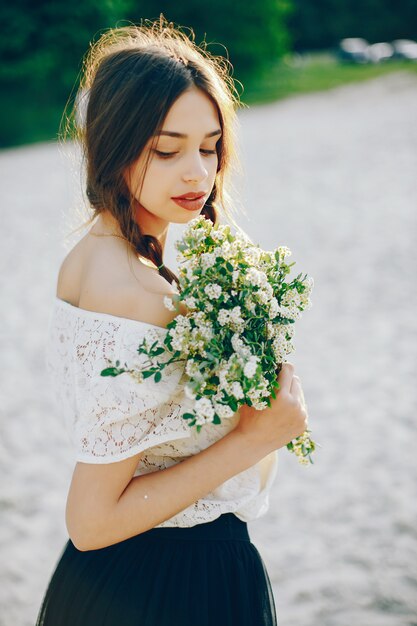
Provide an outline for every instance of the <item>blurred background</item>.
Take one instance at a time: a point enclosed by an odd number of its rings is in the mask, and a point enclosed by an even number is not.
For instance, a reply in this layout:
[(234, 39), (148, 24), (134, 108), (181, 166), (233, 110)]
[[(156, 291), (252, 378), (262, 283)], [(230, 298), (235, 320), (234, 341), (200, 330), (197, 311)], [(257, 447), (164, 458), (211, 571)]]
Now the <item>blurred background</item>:
[(55, 138), (64, 106), (77, 82), (82, 58), (91, 40), (96, 39), (105, 28), (119, 24), (157, 18), (161, 12), (170, 20), (194, 30), (197, 43), (205, 40), (214, 54), (227, 55), (234, 67), (234, 77), (244, 83), (243, 101), (249, 103), (271, 101), (288, 95), (322, 89), (403, 69), (415, 72), (417, 67), (417, 3), (413, 0), (264, 0), (254, 2), (231, 0), (214, 0), (210, 2), (149, 0), (86, 0), (72, 4), (61, 0), (17, 0), (17, 2), (2, 2), (1, 10), (2, 36), (0, 40), (0, 81), (2, 94), (0, 114), (0, 148)]
[[(74, 465), (69, 441), (45, 373), (44, 353), (59, 264), (80, 233), (70, 236), (85, 216), (77, 147), (57, 142), (63, 107), (73, 97), (87, 45), (108, 27), (163, 16), (195, 31), (196, 42), (207, 41), (210, 52), (229, 57), (244, 107), (239, 112), (239, 147), (243, 168), (234, 181), (236, 206), (245, 209), (237, 219), (254, 241), (266, 249), (288, 245), (297, 271), (314, 277), (313, 306), (296, 325), (295, 353), (290, 355), (303, 384), (314, 438), (320, 443), (313, 466), (302, 468), (286, 450), (279, 451), (278, 474), (271, 493), (269, 513), (249, 524), (250, 535), (265, 561), (273, 583), (279, 626), (417, 626), (417, 480), (416, 443), (417, 299), (416, 276), (417, 190), (417, 3), (413, 0), (258, 0), (254, 2), (223, 2), (103, 0), (67, 3), (18, 0), (1, 6), (0, 195), (1, 199), (0, 264), (2, 374), (0, 382), (0, 626), (33, 626), (41, 599), (67, 537), (64, 506)], [(177, 269), (173, 244), (181, 229), (172, 225), (166, 247), (166, 264)]]

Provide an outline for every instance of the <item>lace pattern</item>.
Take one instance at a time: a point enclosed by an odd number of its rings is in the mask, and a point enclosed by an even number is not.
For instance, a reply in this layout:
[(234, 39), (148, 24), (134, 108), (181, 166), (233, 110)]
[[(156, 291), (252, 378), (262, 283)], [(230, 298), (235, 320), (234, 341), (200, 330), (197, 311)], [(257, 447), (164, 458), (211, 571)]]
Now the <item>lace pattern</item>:
[[(163, 338), (166, 329), (147, 323), (77, 308), (56, 298), (50, 324), (47, 352), (47, 367), (75, 454), (75, 460), (87, 463), (109, 463), (125, 459), (145, 451), (136, 468), (135, 476), (165, 468), (201, 451), (222, 437), (235, 426), (237, 415), (219, 425), (207, 424), (198, 434), (182, 417), (192, 403), (184, 394), (184, 367), (180, 362), (167, 365), (160, 383), (148, 378), (139, 384), (126, 373), (114, 378), (99, 376), (108, 361), (117, 359), (130, 365), (146, 357), (135, 352), (145, 335), (152, 341), (158, 337)], [(248, 521), (264, 514), (269, 507), (269, 491), (276, 473), (277, 456), (275, 452), (261, 462), (268, 465), (265, 485), (261, 484), (260, 464), (255, 465), (228, 480), (210, 493), (159, 526), (191, 526), (213, 520), (226, 512), (234, 512), (241, 520)]]

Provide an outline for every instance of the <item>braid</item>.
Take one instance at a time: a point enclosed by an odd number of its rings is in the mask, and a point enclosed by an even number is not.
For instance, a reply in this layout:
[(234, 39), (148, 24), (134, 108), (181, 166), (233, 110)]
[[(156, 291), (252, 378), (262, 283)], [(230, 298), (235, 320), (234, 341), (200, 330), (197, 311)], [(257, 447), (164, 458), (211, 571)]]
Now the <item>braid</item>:
[[(128, 211), (121, 213), (119, 222), (122, 234), (131, 244), (137, 253), (151, 261), (158, 269), (159, 274), (171, 284), (171, 286), (174, 280), (178, 288), (179, 286), (179, 280), (176, 274), (164, 265), (162, 246), (157, 238), (148, 234), (143, 234), (139, 225), (130, 216)], [(206, 204), (202, 210), (202, 214), (205, 218), (210, 220), (213, 224), (217, 224), (217, 210), (211, 205)]]

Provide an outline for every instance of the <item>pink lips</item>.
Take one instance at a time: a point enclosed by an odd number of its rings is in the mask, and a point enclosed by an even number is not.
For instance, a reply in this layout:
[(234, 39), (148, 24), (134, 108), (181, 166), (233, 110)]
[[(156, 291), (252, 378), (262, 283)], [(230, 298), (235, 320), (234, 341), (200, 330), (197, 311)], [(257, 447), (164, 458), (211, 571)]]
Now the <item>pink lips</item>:
[(206, 191), (201, 191), (197, 192), (189, 192), (176, 197), (171, 198), (175, 200), (180, 199), (193, 199), (193, 200), (201, 197), (205, 195)]
[(205, 203), (205, 196), (202, 196), (196, 199), (188, 200), (181, 198), (172, 198), (175, 203), (183, 208), (191, 211), (200, 210), (202, 209)]

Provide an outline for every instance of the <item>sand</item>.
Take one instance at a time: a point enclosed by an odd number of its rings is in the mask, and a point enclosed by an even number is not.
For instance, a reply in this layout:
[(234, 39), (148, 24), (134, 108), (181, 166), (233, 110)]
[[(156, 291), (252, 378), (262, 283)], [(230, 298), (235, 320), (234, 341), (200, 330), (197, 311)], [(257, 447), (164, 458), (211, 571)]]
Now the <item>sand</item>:
[[(280, 626), (417, 626), (417, 538), (416, 387), (417, 291), (415, 282), (417, 217), (417, 78), (405, 73), (245, 110), (240, 113), (244, 176), (236, 182), (249, 217), (239, 219), (242, 226), (264, 249), (286, 244), (293, 252), (294, 270), (314, 276), (313, 306), (298, 323), (292, 358), (302, 382), (315, 439), (320, 442), (314, 466), (302, 467), (285, 449), (279, 453), (279, 471), (270, 497), (270, 510), (264, 517), (249, 523), (249, 531), (266, 564), (273, 584)], [(55, 142), (0, 152), (0, 175), (2, 202), (1, 263), (2, 322), (1, 327), (2, 365), (0, 440), (1, 502), (0, 626), (29, 626), (34, 623), (43, 592), (67, 537), (64, 518), (66, 496), (72, 472), (71, 451), (46, 378), (43, 353), (58, 267), (70, 244), (64, 240), (79, 201), (78, 176), (66, 153)], [(174, 266), (172, 243), (178, 230), (173, 229), (168, 242), (167, 259)]]

